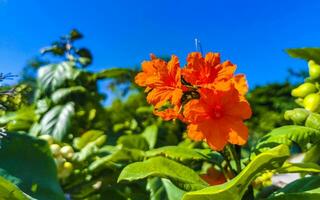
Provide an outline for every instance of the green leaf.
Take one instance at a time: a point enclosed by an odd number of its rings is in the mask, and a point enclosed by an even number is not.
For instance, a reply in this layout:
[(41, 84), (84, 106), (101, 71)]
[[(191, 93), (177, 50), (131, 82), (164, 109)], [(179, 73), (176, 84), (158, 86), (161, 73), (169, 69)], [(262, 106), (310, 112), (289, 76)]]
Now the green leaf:
[(283, 166), (275, 170), (276, 173), (320, 173), (320, 166), (314, 163), (293, 163), (285, 162)]
[(96, 140), (97, 139), (104, 134), (104, 132), (99, 130), (90, 130), (82, 134), (80, 138), (76, 138), (74, 141), (74, 145), (77, 149), (81, 149), (83, 148), (89, 143)]
[(263, 137), (256, 146), (254, 152), (258, 153), (271, 148), (280, 144), (292, 145), (294, 143), (298, 144), (302, 149), (306, 149), (306, 145), (309, 143), (313, 143), (314, 144), (319, 142), (320, 140), (320, 131), (316, 129), (308, 127), (293, 125), (287, 125), (289, 126), (285, 126), (278, 128), (275, 129), (268, 134)]
[[(110, 154), (100, 158), (90, 164), (89, 169), (91, 171), (99, 171), (105, 168), (113, 167), (115, 163), (116, 164), (120, 165), (143, 160), (144, 156), (144, 152), (140, 150), (136, 149), (129, 149), (121, 147), (107, 146), (106, 146), (101, 149), (100, 148), (100, 152), (108, 152)], [(108, 149), (105, 151), (104, 148)]]
[(147, 182), (147, 190), (150, 191), (150, 200), (177, 200), (181, 199), (185, 191), (182, 190), (178, 188), (173, 184), (172, 184), (170, 180), (162, 178), (155, 177), (153, 178), (149, 178)]
[(191, 169), (183, 165), (169, 159), (162, 157), (154, 157), (142, 162), (133, 163), (125, 167), (122, 171), (118, 179), (118, 182), (127, 181), (131, 182), (143, 179), (150, 177), (157, 177), (166, 178), (170, 180), (177, 186), (182, 189), (187, 191), (200, 189), (204, 188), (209, 185), (199, 177), (198, 174)]
[(127, 148), (130, 148), (143, 150), (147, 150), (149, 149), (149, 145), (145, 138), (143, 136), (139, 135), (126, 135), (119, 137), (119, 139), (117, 140), (117, 144), (120, 144)]
[(74, 102), (70, 102), (62, 106), (61, 105), (53, 107), (51, 110), (44, 115), (40, 123), (41, 127), (41, 134), (45, 134), (53, 136), (55, 140), (60, 141), (61, 141), (68, 132), (69, 129), (71, 124), (72, 118), (74, 114)]
[(319, 156), (320, 148), (320, 144), (317, 144), (313, 146), (305, 153), (304, 157), (303, 162), (311, 162), (318, 163), (320, 160), (320, 154)]
[(36, 199), (57, 200), (64, 199), (64, 195), (57, 178), (57, 170), (48, 145), (45, 141), (26, 135), (22, 135), (14, 133), (8, 133), (8, 138), (2, 141), (0, 152), (0, 168), (2, 169), (0, 172), (0, 176), (9, 178), (9, 180), (13, 180), (22, 191)]
[(98, 79), (115, 78), (120, 78), (127, 77), (132, 76), (130, 75), (134, 72), (130, 69), (120, 68), (114, 68), (110, 69), (107, 69), (102, 71), (95, 74), (95, 77)]
[(186, 193), (183, 198), (183, 200), (191, 200), (195, 199), (199, 200), (218, 199), (224, 199), (241, 200), (247, 189), (249, 185), (254, 179), (257, 175), (265, 170), (271, 170), (278, 167), (282, 165), (283, 162), (287, 159), (290, 154), (289, 149), (286, 145), (280, 145), (268, 151), (267, 151), (260, 154), (245, 167), (240, 174), (230, 181), (226, 183), (220, 185), (208, 187), (204, 189), (197, 191)]
[(317, 63), (319, 64), (320, 62), (320, 48), (292, 48), (290, 49), (286, 49), (286, 51), (290, 56), (294, 58), (298, 58), (306, 60), (306, 61), (313, 60)]
[(80, 86), (73, 86), (75, 87), (63, 88), (59, 89), (54, 92), (51, 96), (52, 101), (56, 104), (58, 104), (62, 102), (71, 95), (78, 94), (82, 94), (86, 92), (87, 91), (84, 87)]
[(149, 149), (153, 149), (155, 147), (157, 140), (158, 133), (158, 129), (157, 125), (153, 124), (154, 125), (151, 125), (145, 128), (144, 132), (140, 135), (143, 136), (145, 138), (149, 145)]
[(86, 66), (91, 64), (92, 62), (92, 60), (93, 58), (91, 53), (88, 49), (84, 48), (80, 48), (82, 49), (78, 49), (76, 52), (79, 56), (79, 61), (82, 65)]
[(63, 63), (56, 64), (52, 64), (42, 67), (38, 70), (38, 86), (40, 90), (41, 91), (45, 94), (50, 93), (54, 91), (58, 88), (64, 85), (67, 80), (70, 80), (74, 78), (74, 73), (75, 75), (74, 69), (71, 64), (72, 63), (66, 62), (61, 62)]
[(313, 176), (311, 177), (303, 178), (295, 181), (289, 184), (285, 187), (277, 191), (271, 195), (268, 199), (269, 200), (319, 200), (320, 198), (320, 176)]
[(175, 160), (179, 162), (188, 163), (194, 161), (200, 161), (207, 160), (208, 158), (206, 155), (202, 154), (201, 149), (192, 149), (183, 147), (173, 146), (167, 146), (163, 147), (151, 150), (146, 152), (146, 156), (149, 157), (162, 156)]
[(0, 176), (0, 199), (7, 200), (29, 200), (33, 198), (28, 197), (16, 186), (7, 180)]
[(83, 38), (83, 35), (76, 29), (72, 29), (69, 35), (70, 40), (73, 41)]

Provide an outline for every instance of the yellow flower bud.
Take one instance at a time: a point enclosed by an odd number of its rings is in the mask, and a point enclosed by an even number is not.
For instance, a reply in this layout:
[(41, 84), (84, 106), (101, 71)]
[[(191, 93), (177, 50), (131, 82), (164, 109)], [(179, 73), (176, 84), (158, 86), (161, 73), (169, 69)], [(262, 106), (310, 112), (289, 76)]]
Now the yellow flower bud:
[(310, 78), (313, 80), (318, 79), (320, 76), (320, 65), (319, 65), (312, 60), (311, 59), (308, 63), (309, 71)]
[(314, 84), (310, 83), (304, 83), (302, 84), (296, 88), (292, 90), (291, 95), (295, 97), (302, 97), (302, 98), (308, 95), (308, 94), (315, 93), (317, 90), (316, 86)]
[(314, 94), (310, 94), (305, 97), (303, 102), (305, 109), (306, 109), (312, 112), (316, 111), (319, 107), (320, 103), (320, 95), (316, 93), (312, 93)]

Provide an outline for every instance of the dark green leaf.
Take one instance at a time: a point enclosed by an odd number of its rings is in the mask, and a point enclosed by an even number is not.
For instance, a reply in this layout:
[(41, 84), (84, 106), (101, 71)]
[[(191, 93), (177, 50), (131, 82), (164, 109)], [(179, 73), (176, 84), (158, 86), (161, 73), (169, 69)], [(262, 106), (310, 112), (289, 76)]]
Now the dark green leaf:
[[(23, 191), (29, 195), (37, 199), (55, 200), (64, 199), (64, 195), (58, 181), (57, 176), (56, 166), (53, 159), (48, 145), (45, 141), (31, 137), (32, 136), (10, 133), (7, 139), (3, 140), (0, 151), (0, 168), (4, 170), (1, 171), (1, 176), (8, 177), (16, 177), (17, 186)], [(31, 189), (36, 187), (36, 190)]]
[(312, 176), (314, 177), (309, 177), (300, 179), (293, 182), (289, 184), (285, 187), (277, 191), (267, 199), (270, 200), (319, 200), (320, 198), (320, 176)]
[(320, 62), (320, 48), (292, 48), (290, 49), (286, 49), (287, 53), (292, 57), (294, 58), (298, 58), (306, 60), (306, 61), (313, 60), (317, 63), (319, 64)]

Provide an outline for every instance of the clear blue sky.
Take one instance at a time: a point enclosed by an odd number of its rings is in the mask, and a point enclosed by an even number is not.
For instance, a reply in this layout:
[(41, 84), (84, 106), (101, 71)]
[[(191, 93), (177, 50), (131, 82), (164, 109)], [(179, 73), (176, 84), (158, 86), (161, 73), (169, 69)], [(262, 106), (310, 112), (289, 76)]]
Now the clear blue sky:
[(84, 33), (85, 39), (79, 44), (89, 47), (94, 55), (94, 63), (91, 69), (96, 70), (117, 66), (124, 67), (136, 65), (148, 57), (151, 52), (157, 55), (164, 55), (177, 54), (185, 63), (185, 58), (188, 53), (195, 50), (194, 43), (194, 38), (200, 38), (205, 52), (212, 51), (219, 51), (224, 59), (229, 59), (238, 65), (238, 72), (246, 73), (251, 86), (264, 83), (284, 80), (287, 74), (287, 67), (299, 69), (307, 66), (304, 62), (291, 58), (285, 54), (283, 50), (289, 47), (320, 46), (320, 1), (316, 0), (303, 1), (293, 0), (253, 0), (249, 1), (205, 0), (190, 1), (174, 0), (144, 1), (96, 0), (0, 0), (0, 71), (18, 73), (25, 64), (27, 60), (38, 53), (40, 48), (49, 44), (59, 36), (68, 32), (72, 28), (76, 28)]

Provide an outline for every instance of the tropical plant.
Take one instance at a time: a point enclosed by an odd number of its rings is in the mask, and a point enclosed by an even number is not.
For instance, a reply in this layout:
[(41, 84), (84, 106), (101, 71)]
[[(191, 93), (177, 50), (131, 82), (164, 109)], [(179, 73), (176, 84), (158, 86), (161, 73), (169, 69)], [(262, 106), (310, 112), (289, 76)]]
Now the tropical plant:
[[(247, 94), (248, 88), (245, 75), (235, 75), (236, 66), (229, 61), (221, 62), (219, 53), (202, 54), (197, 52), (192, 53), (188, 56), (186, 66), (180, 67), (179, 60), (176, 56), (166, 59), (157, 58), (153, 54), (150, 61), (142, 62), (142, 73), (132, 69), (122, 68), (106, 69), (100, 72), (89, 71), (94, 57), (87, 48), (77, 48), (76, 41), (84, 37), (78, 30), (72, 30), (71, 32), (42, 50), (45, 62), (31, 66), (31, 73), (23, 78), (20, 85), (4, 88), (0, 94), (1, 104), (7, 109), (1, 113), (0, 124), (8, 130), (7, 137), (3, 138), (0, 150), (0, 199), (86, 199), (90, 200), (107, 199), (124, 200), (129, 199), (136, 200), (151, 199), (155, 200), (250, 199), (319, 199), (319, 174), (320, 108), (319, 84), (320, 78), (319, 49), (309, 48), (288, 50), (290, 55), (306, 59), (309, 64), (309, 76), (302, 85), (294, 89), (289, 83), (268, 85), (255, 88)], [(122, 94), (111, 104), (106, 106), (102, 103), (112, 91)], [(298, 180), (287, 182), (281, 181), (281, 174), (299, 174)], [(107, 94), (102, 92), (99, 85), (102, 80), (107, 80), (110, 89)], [(33, 89), (34, 97), (23, 92)], [(302, 162), (294, 162), (297, 156)], [(290, 95), (291, 90), (292, 96), (297, 97), (295, 102)], [(304, 108), (296, 108), (299, 104)], [(144, 92), (139, 86), (144, 87)]]

